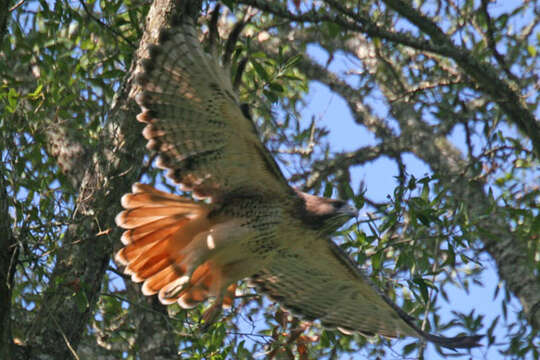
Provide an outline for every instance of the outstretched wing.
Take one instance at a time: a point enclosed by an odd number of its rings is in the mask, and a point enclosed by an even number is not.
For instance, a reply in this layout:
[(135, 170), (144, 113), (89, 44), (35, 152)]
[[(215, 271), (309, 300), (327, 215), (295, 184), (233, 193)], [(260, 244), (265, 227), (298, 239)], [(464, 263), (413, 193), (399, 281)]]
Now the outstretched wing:
[(192, 190), (196, 196), (216, 198), (239, 189), (260, 193), (279, 192), (294, 194), (271, 155), (262, 144), (252, 121), (243, 114), (231, 84), (230, 75), (202, 49), (192, 19), (185, 17), (182, 23), (170, 29), (161, 31), (158, 44), (149, 48), (150, 57), (142, 61), (137, 80), (143, 90), (135, 99), (142, 109), (137, 119), (148, 124), (142, 133), (149, 141), (146, 147), (159, 153), (158, 166), (168, 170), (167, 176), (183, 186), (184, 190)]
[(357, 331), (367, 335), (380, 334), (387, 337), (408, 336), (419, 336), (385, 301), (360, 272), (351, 264), (351, 260), (330, 240), (326, 244), (321, 240), (317, 245), (309, 248), (298, 248), (286, 249), (252, 279), (258, 287), (289, 310), (309, 320), (319, 319), (323, 326), (347, 332)]
[(258, 287), (289, 310), (308, 320), (319, 319), (323, 326), (340, 330), (345, 333), (359, 332), (365, 335), (373, 335), (377, 334), (387, 337), (411, 336), (422, 337), (439, 345), (450, 348), (467, 348), (476, 346), (481, 336), (462, 336), (447, 338), (425, 333), (415, 325), (414, 320), (375, 287), (362, 273), (351, 259), (336, 244), (329, 240), (325, 242), (321, 239), (317, 244), (308, 248), (293, 248), (285, 249), (257, 274), (252, 280)]

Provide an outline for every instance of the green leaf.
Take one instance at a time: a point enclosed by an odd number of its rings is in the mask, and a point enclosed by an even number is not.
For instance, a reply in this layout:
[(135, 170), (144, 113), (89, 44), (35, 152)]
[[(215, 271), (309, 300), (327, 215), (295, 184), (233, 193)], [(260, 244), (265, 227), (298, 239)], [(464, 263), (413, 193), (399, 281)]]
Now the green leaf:
[(33, 92), (28, 94), (27, 97), (33, 99), (34, 99), (38, 98), (41, 93), (43, 88), (43, 84), (39, 84)]
[(251, 61), (252, 64), (255, 70), (259, 76), (267, 82), (271, 82), (269, 81), (271, 80), (269, 75), (261, 64), (255, 61)]
[(329, 198), (332, 196), (333, 190), (333, 186), (331, 182), (327, 182), (325, 185), (325, 190), (324, 188), (323, 196)]
[(379, 230), (381, 233), (388, 229), (397, 223), (397, 218), (395, 214), (393, 214), (386, 218), (382, 225), (380, 227), (379, 225)]
[(365, 204), (365, 199), (362, 193), (358, 195), (353, 197), (353, 199), (356, 209), (359, 210), (363, 208)]
[(19, 96), (17, 92), (14, 88), (10, 88), (8, 92), (8, 103), (6, 107), (6, 108), (9, 112), (14, 113), (17, 107), (18, 101)]
[(381, 269), (382, 259), (382, 252), (378, 252), (374, 254), (370, 257), (373, 269), (376, 271), (377, 271)]
[(273, 103), (275, 103), (279, 101), (279, 97), (273, 92), (265, 89), (266, 90), (263, 90), (264, 95)]
[(404, 356), (411, 354), (418, 346), (417, 342), (413, 342), (408, 344), (403, 347), (403, 355), (406, 355)]
[(421, 294), (423, 300), (426, 305), (429, 301), (429, 294), (425, 280), (419, 277), (415, 277), (413, 280), (413, 282), (417, 284)]
[(343, 200), (353, 199), (354, 197), (354, 192), (349, 183), (348, 182), (343, 184), (342, 183), (343, 190), (346, 197), (347, 198)]
[(286, 70), (291, 68), (295, 65), (302, 59), (302, 55), (296, 55), (288, 59), (284, 66), (285, 71)]
[(283, 93), (284, 91), (284, 87), (279, 84), (274, 82), (269, 85), (269, 88), (273, 91), (279, 93)]
[(341, 28), (339, 25), (333, 22), (326, 22), (325, 24), (327, 32), (329, 38), (333, 38), (337, 37), (340, 33), (342, 29)]

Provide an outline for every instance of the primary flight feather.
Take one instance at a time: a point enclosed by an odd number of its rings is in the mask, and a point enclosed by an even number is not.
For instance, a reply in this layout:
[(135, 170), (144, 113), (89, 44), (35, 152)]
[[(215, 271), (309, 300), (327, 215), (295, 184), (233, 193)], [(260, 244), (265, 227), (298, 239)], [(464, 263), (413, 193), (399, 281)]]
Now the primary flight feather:
[(158, 44), (149, 48), (149, 57), (141, 61), (136, 79), (143, 89), (136, 99), (142, 110), (136, 119), (147, 124), (143, 132), (149, 149), (159, 154), (158, 166), (167, 170), (167, 176), (197, 197), (210, 198), (209, 202), (200, 202), (164, 192), (140, 183), (133, 184), (133, 191), (122, 198), (123, 211), (116, 217), (116, 223), (126, 230), (121, 237), (124, 247), (116, 255), (116, 259), (135, 282), (142, 282), (142, 292), (146, 295), (158, 294), (160, 301), (165, 304), (176, 302), (184, 308), (190, 308), (210, 298), (214, 298), (214, 304), (205, 316), (209, 322), (223, 307), (232, 304), (237, 281), (247, 278), (286, 308), (310, 320), (319, 319), (323, 326), (370, 335), (377, 334), (388, 337), (409, 336), (421, 337), (445, 347), (456, 348), (477, 346), (478, 336), (446, 338), (425, 333), (418, 328), (412, 319), (375, 288), (341, 249), (331, 241), (331, 234), (355, 214), (354, 209), (342, 201), (324, 198), (300, 192), (290, 187), (273, 158), (260, 140), (253, 123), (240, 107), (229, 76), (216, 60), (203, 51), (191, 18), (183, 17), (180, 23), (161, 31)]

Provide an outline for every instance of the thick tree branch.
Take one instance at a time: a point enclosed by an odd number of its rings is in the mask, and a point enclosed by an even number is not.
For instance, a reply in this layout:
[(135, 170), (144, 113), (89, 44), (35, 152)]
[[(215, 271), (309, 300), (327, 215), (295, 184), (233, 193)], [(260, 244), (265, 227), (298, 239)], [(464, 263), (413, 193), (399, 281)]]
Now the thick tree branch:
[(136, 331), (136, 345), (139, 350), (140, 360), (168, 360), (178, 357), (178, 338), (171, 336), (172, 329), (165, 306), (160, 303), (157, 297), (147, 297), (141, 300), (140, 286), (131, 284), (133, 294), (150, 307), (153, 309), (151, 310), (136, 312), (132, 315), (136, 317), (135, 321)]
[(10, 14), (10, 10), (11, 4), (15, 2), (12, 0), (0, 0), (0, 43), (2, 43), (7, 30), (7, 25)]
[(372, 22), (369, 18), (357, 13), (351, 16), (355, 21), (348, 20), (341, 15), (337, 15), (328, 11), (323, 11), (319, 12), (314, 9), (301, 14), (295, 14), (288, 11), (286, 7), (282, 6), (280, 3), (261, 0), (240, 0), (239, 3), (246, 4), (288, 20), (297, 22), (322, 23), (326, 22), (336, 24), (345, 30), (349, 30), (364, 33), (372, 37), (382, 38), (420, 50), (429, 51), (433, 51), (433, 45), (426, 41), (419, 39), (415, 39), (404, 33), (388, 31)]
[(68, 121), (60, 121), (56, 119), (56, 121), (48, 124), (48, 128), (43, 132), (47, 139), (47, 150), (51, 157), (55, 159), (60, 169), (69, 179), (74, 189), (79, 188), (87, 170), (91, 154), (89, 149), (85, 147), (79, 133), (70, 127)]
[[(498, 71), (488, 64), (481, 62), (474, 57), (468, 49), (455, 45), (449, 37), (434, 23), (411, 7), (400, 0), (386, 0), (385, 3), (391, 8), (406, 18), (431, 37), (431, 42), (416, 38), (406, 33), (389, 31), (379, 26), (370, 18), (346, 8), (339, 2), (331, 0), (325, 1), (342, 13), (337, 15), (329, 11), (320, 12), (315, 9), (301, 14), (293, 14), (286, 8), (278, 3), (259, 0), (241, 0), (240, 2), (292, 21), (316, 23), (330, 22), (337, 24), (345, 30), (350, 30), (364, 33), (369, 36), (384, 39), (394, 43), (412, 47), (418, 50), (427, 51), (453, 59), (470, 77), (474, 79), (481, 89), (493, 99), (507, 115), (510, 122), (516, 124), (521, 131), (531, 139), (536, 156), (540, 159), (540, 125), (522, 98), (517, 88), (498, 76)], [(348, 14), (351, 20), (347, 19), (343, 14)]]
[(10, 359), (15, 358), (16, 347), (12, 339), (10, 314), (12, 298), (11, 298), (13, 287), (13, 279), (16, 269), (18, 253), (17, 241), (12, 232), (11, 217), (9, 213), (9, 200), (7, 190), (7, 184), (4, 175), (5, 169), (2, 165), (0, 168), (0, 324), (2, 324), (0, 331), (0, 358), (5, 359)]
[[(13, 342), (11, 332), (10, 310), (12, 289), (17, 256), (17, 251), (16, 240), (12, 232), (9, 211), (9, 202), (4, 175), (5, 167), (0, 167), (0, 323), (3, 327), (0, 331), (0, 358), (10, 359), (12, 355)], [(7, 29), (7, 21), (9, 17), (9, 8), (12, 1), (6, 0), (0, 0), (0, 43), (2, 43)]]
[(521, 96), (518, 88), (499, 77), (499, 72), (489, 64), (484, 63), (477, 59), (468, 49), (455, 45), (451, 38), (444, 33), (432, 20), (425, 16), (408, 4), (400, 0), (383, 0), (387, 5), (415, 25), (423, 32), (431, 37), (431, 42), (439, 45), (440, 49), (435, 52), (453, 59), (470, 77), (474, 79), (481, 89), (495, 101), (507, 115), (509, 121), (513, 123), (522, 131), (524, 135), (530, 138), (537, 158), (540, 158), (540, 123), (529, 109)]
[[(51, 282), (45, 291), (33, 329), (28, 338), (28, 342), (32, 350), (32, 359), (46, 354), (53, 358), (64, 359), (73, 358), (89, 320), (94, 310), (106, 269), (113, 251), (113, 244), (120, 236), (114, 225), (114, 217), (120, 209), (120, 196), (129, 190), (131, 184), (139, 175), (138, 168), (144, 154), (144, 148), (141, 144), (140, 130), (134, 116), (140, 111), (132, 99), (139, 90), (133, 83), (132, 73), (130, 73), (121, 89), (108, 117), (112, 120), (104, 130), (102, 137), (103, 143), (93, 155), (81, 184), (72, 223), (69, 227), (62, 241), (62, 247), (58, 252), (52, 278), (61, 280)], [(147, 52), (146, 44), (156, 42), (157, 33), (156, 29), (160, 28), (178, 13), (173, 1), (158, 1), (153, 4), (148, 17), (148, 30), (143, 37), (142, 44), (137, 53), (138, 57), (143, 57)]]
[[(72, 359), (93, 311), (113, 246), (113, 239), (120, 234), (114, 230), (111, 237), (98, 235), (113, 227), (113, 219), (119, 208), (118, 201), (123, 192), (128, 191), (131, 181), (137, 175), (136, 171), (130, 171), (129, 162), (142, 163), (143, 151), (132, 151), (140, 141), (135, 127), (130, 126), (138, 110), (133, 101), (127, 98), (130, 85), (121, 93), (123, 97), (111, 111), (112, 117), (119, 126), (111, 126), (104, 132), (102, 148), (108, 152), (97, 151), (93, 154), (91, 162), (86, 164), (86, 171), (81, 182), (73, 220), (62, 240), (62, 246), (56, 255), (56, 264), (51, 275), (51, 279), (61, 279), (61, 281), (52, 281), (46, 290), (28, 340), (33, 356), (37, 358), (41, 354), (52, 355), (56, 358)], [(100, 209), (100, 213), (95, 213), (94, 209)], [(124, 172), (127, 176), (118, 176)]]

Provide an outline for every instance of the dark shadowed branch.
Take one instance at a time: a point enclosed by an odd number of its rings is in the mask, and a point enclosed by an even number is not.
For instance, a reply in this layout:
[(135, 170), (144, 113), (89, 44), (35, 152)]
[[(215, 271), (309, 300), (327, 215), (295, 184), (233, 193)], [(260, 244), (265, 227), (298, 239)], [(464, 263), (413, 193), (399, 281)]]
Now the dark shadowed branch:
[(13, 341), (11, 330), (11, 296), (13, 288), (13, 280), (15, 273), (18, 260), (18, 247), (17, 240), (12, 231), (11, 215), (9, 213), (10, 198), (8, 197), (7, 188), (8, 185), (4, 177), (5, 168), (0, 162), (0, 322), (2, 325), (0, 332), (0, 357), (4, 359), (17, 358), (19, 350)]

